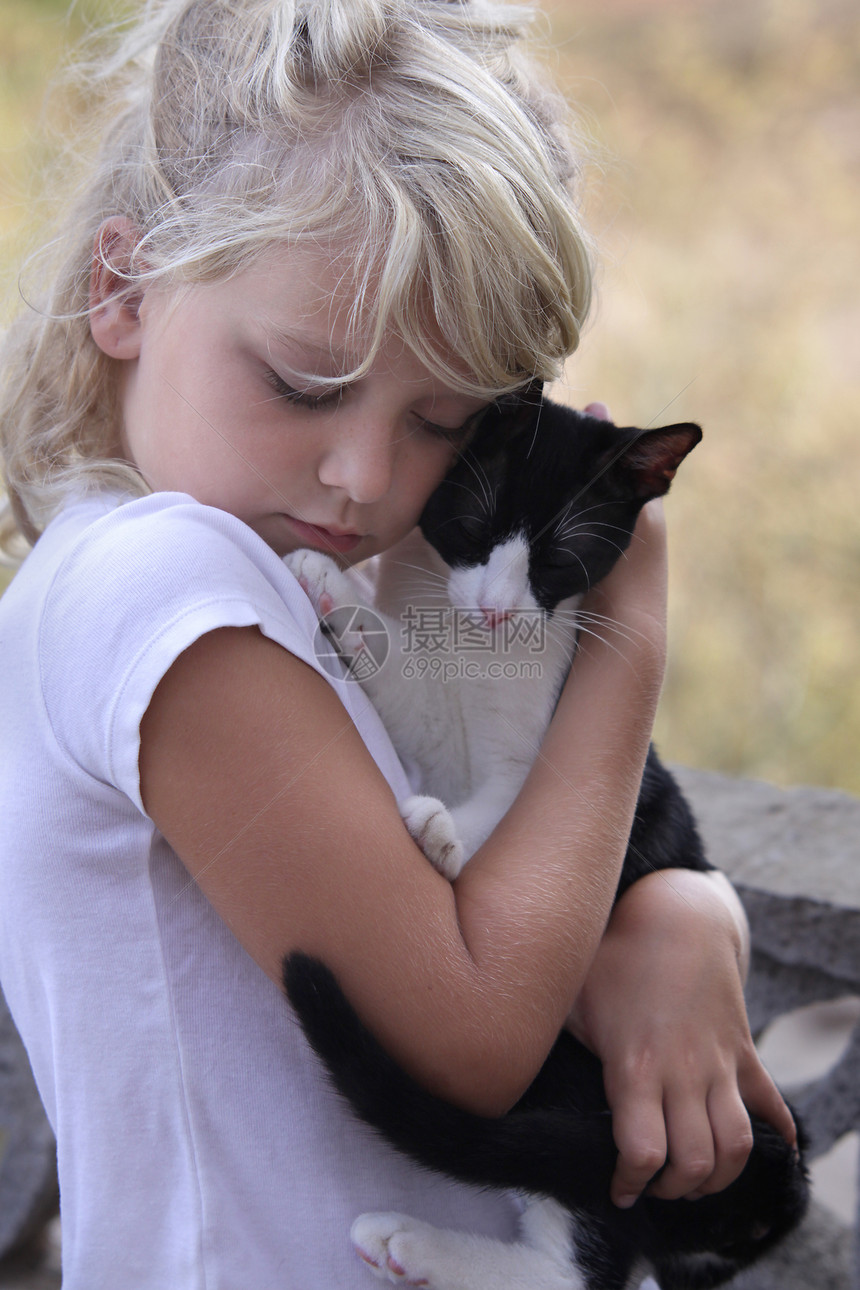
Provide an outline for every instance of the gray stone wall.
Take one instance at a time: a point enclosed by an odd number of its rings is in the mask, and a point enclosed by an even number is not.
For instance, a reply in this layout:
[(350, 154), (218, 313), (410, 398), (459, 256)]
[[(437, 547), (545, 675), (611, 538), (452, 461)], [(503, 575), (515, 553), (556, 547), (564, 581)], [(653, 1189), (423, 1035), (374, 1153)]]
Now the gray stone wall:
[[(842, 793), (806, 788), (783, 791), (770, 785), (675, 767), (675, 771), (695, 809), (710, 858), (732, 879), (745, 905), (752, 931), (753, 959), (746, 997), (754, 1034), (776, 1018), (813, 1002), (860, 995), (860, 801)], [(842, 1225), (815, 1203), (802, 1230), (767, 1261), (732, 1283), (742, 1290), (860, 1290), (859, 1215), (852, 1229)], [(848, 1133), (860, 1129), (860, 1023), (836, 1062), (820, 1079), (786, 1091), (810, 1134), (810, 1158), (817, 1159)]]

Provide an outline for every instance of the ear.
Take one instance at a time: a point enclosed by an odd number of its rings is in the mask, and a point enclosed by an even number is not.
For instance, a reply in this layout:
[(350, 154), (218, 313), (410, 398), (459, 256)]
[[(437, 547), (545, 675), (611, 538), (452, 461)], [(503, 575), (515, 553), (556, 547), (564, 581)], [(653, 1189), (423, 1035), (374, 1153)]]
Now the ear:
[(676, 425), (640, 433), (627, 450), (622, 454), (621, 463), (635, 478), (639, 496), (650, 498), (661, 496), (667, 493), (677, 470), (683, 460), (702, 439), (701, 427), (692, 423), (681, 423)]
[(91, 333), (96, 344), (109, 357), (122, 360), (138, 358), (140, 350), (140, 323), (139, 312), (144, 290), (134, 286), (134, 250), (140, 239), (140, 231), (133, 222), (123, 217), (115, 216), (103, 222), (98, 229), (94, 243), (89, 296), (89, 317)]

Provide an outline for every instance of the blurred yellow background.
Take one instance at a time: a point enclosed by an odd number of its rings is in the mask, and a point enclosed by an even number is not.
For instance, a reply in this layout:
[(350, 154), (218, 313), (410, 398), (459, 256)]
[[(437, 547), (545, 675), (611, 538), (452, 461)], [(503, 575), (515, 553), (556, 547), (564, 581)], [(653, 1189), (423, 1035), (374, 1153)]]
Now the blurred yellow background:
[[(565, 397), (577, 403), (603, 398), (621, 423), (643, 425), (691, 418), (704, 426), (706, 440), (683, 467), (668, 505), (672, 542), (670, 668), (656, 738), (667, 758), (785, 784), (805, 782), (860, 790), (860, 296), (860, 8), (849, 0), (543, 0), (545, 57), (583, 118), (595, 145), (586, 176), (586, 203), (601, 255), (597, 306), (582, 346), (568, 367)], [(31, 222), (37, 170), (49, 152), (38, 123), (46, 80), (69, 44), (93, 15), (110, 12), (109, 0), (79, 0), (70, 18), (58, 0), (0, 0), (0, 270), (11, 283)]]

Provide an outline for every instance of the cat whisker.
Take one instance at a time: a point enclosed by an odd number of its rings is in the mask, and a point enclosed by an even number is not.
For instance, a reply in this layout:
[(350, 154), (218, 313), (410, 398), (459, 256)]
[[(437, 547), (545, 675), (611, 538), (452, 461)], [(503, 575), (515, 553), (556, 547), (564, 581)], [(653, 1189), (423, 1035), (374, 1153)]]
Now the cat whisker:
[[(569, 552), (567, 547), (558, 544), (552, 549), (557, 549), (566, 555), (571, 553), (582, 569), (585, 576), (588, 587), (590, 587), (590, 578), (588, 568), (584, 561), (574, 552)], [(570, 567), (573, 568), (572, 562)]]
[[(467, 494), (474, 502), (480, 514), (484, 514), (490, 510), (492, 506), (492, 497), (486, 494), (480, 496), (475, 489), (464, 483), (457, 482), (451, 485), (461, 490)], [(455, 516), (445, 522), (458, 522), (460, 517)]]
[(566, 526), (558, 530), (560, 536), (568, 537), (581, 533), (588, 533), (600, 536), (594, 532), (598, 529), (611, 530), (622, 534), (626, 537), (628, 532), (624, 527), (607, 522), (590, 520), (586, 522), (582, 516), (573, 517)]
[(559, 522), (563, 522), (568, 519), (580, 519), (596, 511), (605, 510), (607, 505), (606, 501), (595, 502), (589, 506), (583, 507), (577, 507), (573, 501), (569, 501), (562, 508), (556, 518)]
[(611, 635), (618, 640), (633, 645), (638, 640), (646, 640), (646, 634), (628, 627), (624, 627), (616, 620), (604, 616), (574, 615), (562, 621), (556, 612), (547, 622), (547, 632), (554, 631), (556, 639), (568, 639), (572, 627), (580, 633), (584, 633), (607, 641)]
[(447, 608), (450, 604), (446, 589), (430, 586), (415, 585), (409, 589), (408, 604), (414, 611), (423, 608), (436, 610), (440, 607)]
[[(481, 491), (481, 500), (486, 501), (490, 500), (489, 496), (486, 492), (487, 484), (485, 473), (471, 463), (469, 463), (476, 481), (480, 485)], [(479, 495), (475, 490), (473, 486), (468, 483), (457, 480), (451, 480), (451, 486), (464, 491), (479, 501)]]
[(409, 586), (405, 602), (413, 610), (424, 608), (436, 610), (449, 607), (450, 603), (446, 588), (430, 585), (423, 585), (416, 583)]
[[(607, 647), (621, 659), (625, 659), (625, 655), (619, 646), (615, 644), (604, 634), (580, 623), (577, 645), (577, 652), (588, 654), (588, 637)], [(623, 640), (633, 643), (630, 637), (620, 630), (617, 634)], [(631, 668), (633, 667), (632, 661), (626, 660)]]
[[(573, 535), (574, 538), (582, 536), (589, 537), (595, 543), (602, 542), (612, 548), (617, 554), (616, 559), (624, 553), (625, 548), (619, 543), (614, 541), (610, 538), (600, 534), (590, 533), (583, 535)], [(569, 541), (560, 541), (554, 544), (553, 549), (561, 552), (565, 554), (570, 554), (570, 549), (568, 544)]]
[(596, 631), (592, 630), (586, 626), (580, 626), (579, 630), (577, 650), (581, 653), (588, 654), (588, 648), (586, 638), (590, 637), (601, 644), (607, 647), (620, 658), (624, 657), (621, 649), (603, 635)]
[(568, 624), (577, 625), (580, 629), (593, 628), (605, 628), (633, 644), (636, 639), (647, 640), (647, 634), (629, 626), (623, 628), (618, 620), (605, 615), (598, 614), (587, 611), (555, 611), (553, 619), (565, 618)]
[(544, 406), (542, 395), (537, 409), (532, 439), (527, 452), (527, 456), (531, 456), (534, 449), (537, 438), (542, 413)]
[(492, 507), (492, 490), (486, 472), (474, 454), (466, 453), (461, 459), (472, 472), (476, 479), (482, 491), (484, 504), (488, 510)]
[(427, 568), (424, 566), (401, 560), (396, 560), (397, 567), (407, 569), (411, 569), (420, 574), (423, 581), (430, 585), (435, 583), (447, 588), (448, 580), (448, 576)]
[(596, 531), (604, 530), (622, 534), (625, 538), (629, 536), (629, 531), (622, 526), (603, 521), (588, 519), (582, 515), (573, 517), (558, 528), (557, 532), (559, 536), (569, 537), (581, 533), (603, 536)]
[[(576, 507), (574, 502), (570, 502), (563, 506), (552, 522), (560, 527), (572, 523), (580, 524), (596, 512), (601, 512), (607, 509), (607, 502), (602, 501), (583, 508)], [(607, 520), (590, 520), (595, 527), (615, 527), (621, 532), (627, 532), (623, 525), (615, 525)]]

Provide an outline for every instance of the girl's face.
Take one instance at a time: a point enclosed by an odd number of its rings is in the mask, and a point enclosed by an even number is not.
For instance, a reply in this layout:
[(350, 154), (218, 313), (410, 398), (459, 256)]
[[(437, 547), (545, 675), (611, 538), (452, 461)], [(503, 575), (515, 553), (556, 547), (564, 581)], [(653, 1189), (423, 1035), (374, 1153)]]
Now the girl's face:
[(357, 366), (362, 356), (345, 350), (346, 322), (352, 302), (347, 277), (320, 253), (277, 249), (232, 279), (175, 291), (149, 287), (134, 318), (131, 350), (125, 349), (121, 383), (122, 449), (155, 491), (178, 490), (239, 517), (281, 555), (302, 547), (313, 546), (350, 563), (373, 555), (405, 537), (467, 437), (469, 420), (484, 403), (450, 388), (392, 335), (365, 376), (330, 387), (317, 378), (341, 378)]

